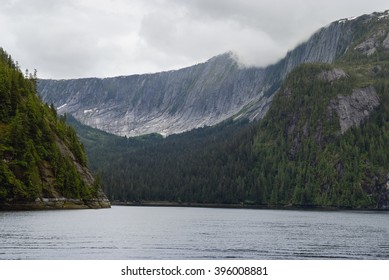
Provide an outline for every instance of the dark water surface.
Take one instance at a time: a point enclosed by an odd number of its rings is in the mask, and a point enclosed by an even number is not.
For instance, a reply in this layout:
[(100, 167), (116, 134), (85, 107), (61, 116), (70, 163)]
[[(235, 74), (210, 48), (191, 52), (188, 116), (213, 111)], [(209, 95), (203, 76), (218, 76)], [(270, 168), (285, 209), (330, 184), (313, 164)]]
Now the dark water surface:
[(340, 212), (231, 209), (156, 207), (135, 207), (115, 206), (110, 209), (93, 210), (26, 211), (20, 212), (0, 212), (0, 259), (102, 259), (224, 259), (228, 258), (251, 259), (389, 259), (389, 212), (362, 212), (344, 211)]

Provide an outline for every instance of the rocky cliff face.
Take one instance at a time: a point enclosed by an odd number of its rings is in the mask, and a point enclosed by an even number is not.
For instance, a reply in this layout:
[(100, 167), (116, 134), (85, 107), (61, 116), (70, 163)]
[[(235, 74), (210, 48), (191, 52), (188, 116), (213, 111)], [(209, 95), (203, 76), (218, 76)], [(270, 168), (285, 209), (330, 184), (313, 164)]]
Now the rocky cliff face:
[[(118, 135), (134, 136), (151, 133), (166, 135), (187, 131), (197, 127), (213, 125), (233, 116), (259, 120), (265, 115), (276, 91), (281, 83), (290, 72), (301, 64), (313, 62), (331, 63), (338, 57), (346, 53), (358, 35), (357, 31), (366, 26), (373, 20), (387, 19), (389, 12), (365, 15), (355, 19), (346, 19), (334, 22), (318, 31), (307, 41), (288, 53), (285, 58), (275, 64), (265, 68), (245, 68), (240, 66), (231, 53), (225, 54), (215, 57), (204, 63), (176, 71), (101, 79), (51, 80), (40, 80), (38, 89), (45, 102), (54, 104), (60, 113), (70, 113), (83, 123)], [(356, 47), (370, 53), (375, 46), (376, 36), (372, 45), (370, 41)], [(389, 45), (389, 34), (382, 43), (384, 48)]]
[(372, 86), (364, 88), (354, 89), (351, 95), (347, 96), (338, 96), (335, 100), (331, 100), (329, 107), (329, 111), (335, 109), (339, 118), (340, 125), (342, 134), (346, 131), (353, 126), (357, 126), (371, 114), (374, 110), (374, 109), (380, 105), (380, 101), (376, 89)]
[(69, 113), (85, 124), (119, 135), (133, 136), (157, 132), (163, 135), (183, 132), (200, 126), (216, 124), (236, 114), (244, 105), (253, 100), (261, 100), (263, 96), (263, 85), (264, 69), (247, 69), (241, 68), (231, 54), (225, 54), (216, 57), (204, 63), (176, 71), (102, 79), (87, 79), (55, 81), (51, 80), (40, 80), (39, 85), (39, 91), (45, 101), (49, 103), (54, 103), (60, 113)]

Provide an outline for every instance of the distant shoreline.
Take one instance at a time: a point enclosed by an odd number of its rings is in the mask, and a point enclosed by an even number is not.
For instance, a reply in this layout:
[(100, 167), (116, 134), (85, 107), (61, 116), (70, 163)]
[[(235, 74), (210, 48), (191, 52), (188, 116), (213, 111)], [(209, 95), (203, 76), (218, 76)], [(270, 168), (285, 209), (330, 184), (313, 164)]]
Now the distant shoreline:
[(246, 204), (233, 204), (211, 203), (188, 203), (164, 201), (154, 201), (132, 202), (111, 201), (111, 206), (127, 206), (150, 207), (183, 207), (206, 208), (211, 208), (234, 209), (247, 209), (280, 210), (299, 210), (322, 211), (389, 211), (389, 209), (365, 208), (342, 207), (322, 206), (309, 206), (287, 205), (268, 205)]

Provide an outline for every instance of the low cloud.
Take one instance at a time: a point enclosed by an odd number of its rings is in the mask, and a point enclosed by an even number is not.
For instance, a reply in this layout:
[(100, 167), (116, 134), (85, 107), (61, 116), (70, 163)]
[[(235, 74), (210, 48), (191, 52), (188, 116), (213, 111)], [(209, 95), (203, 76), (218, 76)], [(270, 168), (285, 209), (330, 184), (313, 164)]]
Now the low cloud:
[(333, 0), (319, 2), (306, 0), (279, 1), (275, 0), (189, 0), (131, 0), (64, 0), (60, 1), (40, 0), (5, 0), (0, 7), (0, 31), (2, 35), (0, 45), (4, 48), (18, 61), (22, 68), (38, 69), (38, 76), (45, 78), (72, 78), (96, 76), (102, 77), (161, 71), (180, 68), (204, 61), (223, 52), (234, 51), (243, 63), (248, 65), (263, 66), (276, 62), (289, 50), (304, 40), (320, 27), (338, 19), (387, 9), (387, 0), (370, 2), (350, 0), (343, 1)]

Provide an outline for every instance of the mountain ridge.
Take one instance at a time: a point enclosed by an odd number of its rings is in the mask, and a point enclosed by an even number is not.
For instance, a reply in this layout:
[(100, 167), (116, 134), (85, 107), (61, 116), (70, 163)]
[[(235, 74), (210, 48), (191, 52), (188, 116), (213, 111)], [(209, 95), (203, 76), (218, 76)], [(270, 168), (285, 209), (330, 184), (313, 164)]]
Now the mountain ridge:
[[(46, 102), (55, 104), (59, 109), (59, 113), (71, 113), (82, 122), (118, 135), (133, 136), (157, 132), (163, 135), (170, 135), (172, 130), (176, 133), (185, 131), (191, 128), (203, 125), (213, 125), (239, 111), (241, 104), (246, 103), (251, 96), (242, 97), (231, 94), (224, 94), (226, 87), (234, 91), (234, 87), (255, 87), (256, 82), (254, 78), (255, 72), (260, 74), (261, 70), (240, 69), (236, 61), (228, 53), (211, 59), (207, 62), (183, 69), (152, 74), (124, 76), (112, 78), (53, 81), (39, 81), (40, 94)], [(58, 88), (64, 83), (66, 84), (62, 90), (70, 94), (69, 98), (56, 96), (55, 101), (48, 96), (47, 83), (58, 87), (52, 92), (58, 92)], [(244, 81), (250, 73), (252, 77), (250, 84), (245, 84)], [(90, 98), (94, 100), (91, 104), (85, 105), (85, 98)], [(230, 108), (227, 112), (217, 109), (226, 107)], [(76, 87), (81, 81), (83, 90)], [(113, 129), (113, 123), (118, 123)], [(176, 120), (185, 120), (180, 122)], [(104, 100), (101, 104), (100, 100)]]
[(352, 20), (342, 19), (320, 29), (306, 41), (287, 53), (285, 57), (275, 64), (261, 68), (246, 68), (241, 66), (231, 53), (222, 54), (202, 63), (182, 69), (150, 74), (142, 74), (109, 78), (88, 78), (68, 80), (39, 80), (38, 90), (45, 102), (52, 103), (57, 107), (60, 114), (67, 113), (74, 115), (82, 123), (122, 136), (135, 136), (152, 133), (158, 133), (165, 136), (190, 130), (198, 127), (214, 125), (231, 117), (237, 118), (260, 119), (266, 114), (275, 92), (288, 74), (300, 64), (314, 62), (329, 63), (347, 51), (359, 27), (369, 21), (386, 17), (389, 11), (361, 16)]
[[(305, 63), (295, 67), (277, 87), (277, 91), (266, 115), (259, 122), (243, 123), (230, 119), (217, 126), (202, 128), (164, 138), (113, 138), (99, 142), (102, 137), (95, 133), (79, 130), (95, 169), (101, 173), (109, 195), (114, 200), (135, 203), (146, 201), (171, 201), (177, 203), (204, 203), (229, 204), (264, 207), (321, 207), (357, 209), (389, 209), (389, 90), (389, 13), (358, 17), (351, 21), (337, 21), (335, 25), (349, 24), (353, 34), (347, 33), (347, 44), (340, 43), (339, 54), (332, 63)], [(285, 63), (271, 69), (276, 73), (282, 73)], [(276, 79), (278, 75), (266, 77)]]

